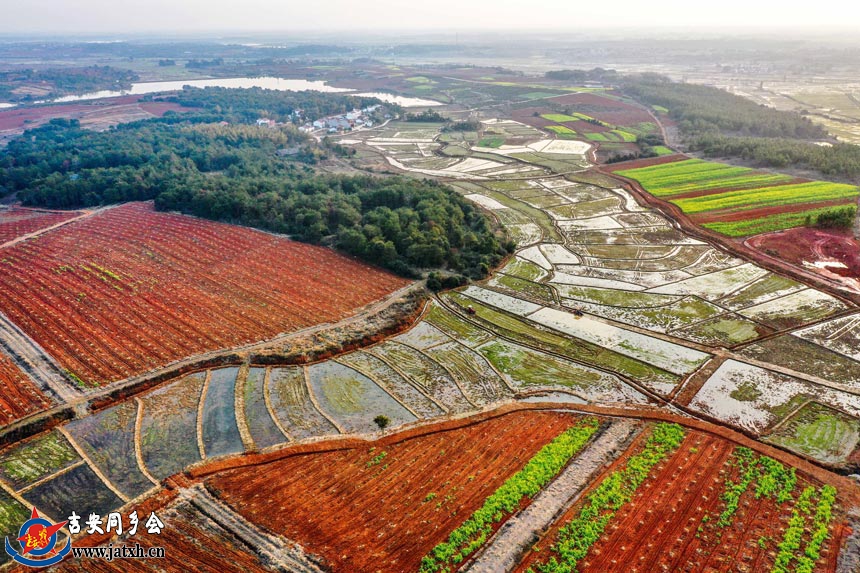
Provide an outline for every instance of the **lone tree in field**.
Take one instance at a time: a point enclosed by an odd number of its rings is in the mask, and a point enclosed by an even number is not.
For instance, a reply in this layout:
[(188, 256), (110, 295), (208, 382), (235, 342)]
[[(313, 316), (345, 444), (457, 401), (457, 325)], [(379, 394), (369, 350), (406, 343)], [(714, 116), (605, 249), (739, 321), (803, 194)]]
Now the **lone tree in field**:
[(380, 429), (384, 431), (390, 423), (390, 419), (386, 416), (382, 415), (378, 415), (373, 420)]

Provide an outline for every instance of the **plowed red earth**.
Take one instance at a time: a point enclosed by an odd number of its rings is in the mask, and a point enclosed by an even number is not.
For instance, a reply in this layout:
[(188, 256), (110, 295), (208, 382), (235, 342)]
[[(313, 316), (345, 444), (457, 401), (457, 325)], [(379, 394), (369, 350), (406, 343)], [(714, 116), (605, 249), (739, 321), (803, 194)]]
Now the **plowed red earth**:
[(0, 210), (0, 245), (24, 235), (52, 226), (80, 215), (80, 212), (72, 211), (63, 212), (57, 211), (45, 211), (41, 210), (13, 207)]
[(0, 275), (0, 309), (67, 369), (91, 384), (102, 384), (131, 376), (203, 352), (268, 339), (278, 334), (344, 318), (357, 309), (409, 283), (405, 280), (326, 249), (292, 241), (250, 229), (155, 211), (150, 203), (133, 203), (98, 213), (3, 250), (3, 271)]
[(300, 543), (310, 552), (325, 557), (333, 572), (390, 572), (417, 571), (421, 558), (472, 514), (510, 476), (520, 469), (544, 444), (577, 421), (576, 416), (555, 412), (517, 412), (469, 426), (410, 439), (370, 451), (366, 448), (299, 456), (267, 464), (250, 473), (247, 468), (225, 472), (209, 479), (207, 485), (246, 519)]
[[(850, 279), (860, 279), (860, 244), (850, 230), (836, 230), (805, 228), (797, 228), (775, 233), (761, 235), (750, 238), (747, 242), (750, 246), (768, 254), (773, 254), (783, 260), (829, 277), (844, 277)], [(812, 267), (816, 263), (825, 268)]]
[[(737, 478), (737, 469), (726, 463), (735, 447), (732, 443), (709, 434), (690, 432), (674, 455), (654, 468), (649, 477), (637, 490), (632, 500), (618, 511), (603, 534), (578, 565), (580, 572), (608, 572), (639, 573), (657, 571), (682, 571), (686, 573), (713, 573), (725, 571), (769, 571), (791, 514), (791, 503), (779, 504), (772, 498), (755, 499), (753, 485), (742, 495), (731, 525), (720, 529), (714, 524), (725, 505), (721, 498), (727, 477)], [(562, 516), (538, 544), (542, 551), (531, 552), (516, 570), (520, 572), (547, 559), (549, 548), (555, 542), (559, 528), (579, 514), (582, 504), (576, 504)], [(829, 541), (815, 570), (822, 573), (832, 571), (830, 556), (834, 543)], [(794, 495), (812, 482), (799, 476)], [(768, 539), (763, 548), (758, 544), (761, 538)], [(703, 524), (705, 514), (710, 519)], [(614, 467), (621, 467), (621, 459)], [(834, 522), (834, 531), (840, 526)]]
[(50, 401), (17, 366), (8, 356), (0, 351), (0, 425), (4, 426), (27, 415), (50, 406)]

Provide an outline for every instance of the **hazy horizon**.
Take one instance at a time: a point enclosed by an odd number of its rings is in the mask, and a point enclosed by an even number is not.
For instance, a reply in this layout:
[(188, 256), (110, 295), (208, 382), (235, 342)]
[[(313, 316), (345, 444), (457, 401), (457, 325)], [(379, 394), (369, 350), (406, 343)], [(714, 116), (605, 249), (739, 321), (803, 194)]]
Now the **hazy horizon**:
[(340, 31), (387, 35), (397, 30), (419, 33), (441, 34), (459, 32), (477, 34), (518, 30), (524, 33), (555, 33), (580, 30), (610, 32), (621, 28), (655, 32), (673, 30), (683, 35), (684, 31), (709, 30), (715, 33), (784, 30), (812, 34), (860, 27), (860, 6), (832, 0), (824, 0), (811, 9), (808, 3), (771, 1), (755, 3), (733, 0), (707, 5), (668, 0), (657, 8), (632, 0), (617, 0), (606, 4), (552, 0), (540, 0), (526, 4), (509, 0), (440, 0), (424, 4), (408, 4), (395, 0), (374, 0), (360, 4), (346, 0), (326, 0), (300, 4), (270, 0), (247, 0), (241, 4), (200, 0), (152, 0), (146, 3), (118, 3), (105, 0), (33, 0), (26, 2), (3, 0), (4, 25), (0, 33), (5, 36), (50, 35), (156, 35), (179, 31), (184, 36), (283, 33), (325, 34)]

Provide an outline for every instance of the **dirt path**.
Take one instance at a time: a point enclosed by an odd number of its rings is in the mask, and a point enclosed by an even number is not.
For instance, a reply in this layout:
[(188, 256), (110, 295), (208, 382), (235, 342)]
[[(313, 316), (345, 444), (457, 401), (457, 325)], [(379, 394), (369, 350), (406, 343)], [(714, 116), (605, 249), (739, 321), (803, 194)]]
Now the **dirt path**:
[(538, 494), (525, 510), (508, 520), (487, 543), (482, 551), (462, 570), (468, 573), (494, 573), (498, 571), (511, 571), (519, 562), (522, 555), (534, 541), (535, 532), (546, 530), (567, 508), (578, 500), (582, 492), (603, 469), (609, 463), (624, 451), (640, 429), (640, 425), (631, 420), (615, 421), (590, 444), (547, 487)]

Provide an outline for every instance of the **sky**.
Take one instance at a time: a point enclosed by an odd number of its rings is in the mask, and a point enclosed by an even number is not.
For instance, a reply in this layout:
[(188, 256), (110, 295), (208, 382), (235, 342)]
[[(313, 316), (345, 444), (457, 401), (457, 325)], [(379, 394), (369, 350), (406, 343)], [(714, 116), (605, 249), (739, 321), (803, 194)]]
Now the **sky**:
[(860, 3), (846, 0), (819, 0), (815, 2), (790, 0), (722, 0), (715, 2), (664, 0), (657, 2), (642, 0), (423, 0), (412, 2), (405, 0), (19, 0), (0, 0), (0, 34), (20, 35), (33, 33), (64, 34), (130, 34), (176, 32), (191, 34), (226, 32), (302, 31), (306, 32), (424, 30), (438, 32), (453, 30), (570, 30), (618, 27), (665, 28), (773, 28), (834, 27), (860, 29)]

